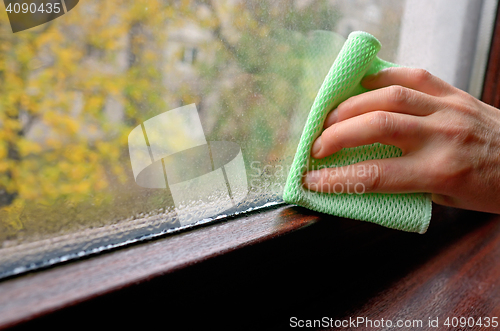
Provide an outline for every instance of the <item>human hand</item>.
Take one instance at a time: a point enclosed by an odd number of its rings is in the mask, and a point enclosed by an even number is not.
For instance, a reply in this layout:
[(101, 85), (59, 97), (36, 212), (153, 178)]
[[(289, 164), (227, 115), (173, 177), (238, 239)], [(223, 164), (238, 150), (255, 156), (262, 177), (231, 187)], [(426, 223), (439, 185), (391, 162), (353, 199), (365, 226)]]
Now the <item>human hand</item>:
[(322, 135), (314, 142), (311, 153), (314, 158), (323, 158), (344, 148), (376, 143), (398, 146), (402, 151), (402, 157), (365, 161), (357, 164), (373, 171), (359, 173), (348, 171), (337, 171), (327, 168), (308, 172), (303, 180), (304, 187), (311, 190), (327, 192), (337, 183), (361, 184), (367, 192), (390, 193), (431, 192), (433, 201), (439, 204), (480, 211), (500, 213), (500, 110), (488, 105), (421, 69), (401, 68), (389, 68), (364, 79), (361, 84), (372, 91), (349, 98), (328, 115)]

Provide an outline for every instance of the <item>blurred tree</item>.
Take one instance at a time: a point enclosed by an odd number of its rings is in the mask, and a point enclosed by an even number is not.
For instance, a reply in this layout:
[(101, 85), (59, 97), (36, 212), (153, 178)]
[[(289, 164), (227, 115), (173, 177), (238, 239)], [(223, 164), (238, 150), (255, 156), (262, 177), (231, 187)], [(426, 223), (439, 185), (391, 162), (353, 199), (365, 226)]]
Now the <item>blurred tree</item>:
[[(49, 206), (60, 200), (70, 205), (91, 200), (92, 204), (111, 199), (106, 189), (112, 181), (125, 182), (127, 177), (122, 165), (125, 160), (123, 156), (129, 127), (137, 124), (141, 115), (140, 108), (157, 107), (162, 102), (159, 91), (160, 82), (158, 66), (160, 57), (158, 49), (143, 46), (149, 39), (149, 45), (162, 45), (165, 36), (159, 29), (165, 18), (158, 15), (148, 15), (147, 9), (154, 13), (164, 6), (161, 2), (150, 2), (146, 8), (136, 1), (88, 1), (78, 6), (67, 15), (39, 27), (15, 34), (11, 33), (6, 14), (1, 15), (0, 26), (0, 190), (1, 223), (17, 231), (23, 227), (18, 211), (28, 202)], [(116, 99), (120, 106), (125, 105), (126, 120), (110, 121), (110, 114), (105, 111), (106, 103)]]
[[(147, 118), (177, 106), (175, 100), (202, 105), (204, 122), (209, 123), (207, 138), (214, 140), (234, 140), (241, 144), (247, 159), (269, 160), (280, 156), (289, 133), (286, 124), (299, 101), (303, 37), (309, 30), (332, 28), (339, 13), (325, 0), (309, 1), (300, 7), (293, 1), (212, 1), (208, 0), (148, 1), (119, 0), (109, 1), (85, 0), (66, 15), (48, 23), (16, 34), (12, 33), (5, 13), (0, 16), (0, 242), (23, 231), (27, 234), (64, 231), (76, 224), (82, 227), (111, 222), (157, 208), (168, 207), (170, 200), (161, 192), (135, 190), (128, 159), (127, 136), (131, 129)], [(189, 22), (210, 33), (212, 39), (200, 45), (201, 51), (211, 55), (193, 64), (197, 77), (197, 88), (181, 86), (175, 89), (166, 88), (164, 81), (176, 64), (165, 58), (165, 48), (169, 41), (169, 34)]]

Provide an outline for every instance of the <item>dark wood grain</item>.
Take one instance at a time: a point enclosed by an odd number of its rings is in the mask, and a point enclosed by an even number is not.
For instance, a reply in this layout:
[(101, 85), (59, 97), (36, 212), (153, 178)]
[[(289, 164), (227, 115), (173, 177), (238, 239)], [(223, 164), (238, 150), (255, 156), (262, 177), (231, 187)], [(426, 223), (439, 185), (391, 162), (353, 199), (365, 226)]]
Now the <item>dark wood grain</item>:
[[(422, 320), (425, 328), (429, 319), (440, 319), (440, 329), (447, 329), (443, 324), (447, 318), (458, 317), (472, 317), (476, 319), (495, 316), (500, 320), (500, 216), (495, 216), (485, 223), (474, 218), (473, 213), (468, 221), (472, 223), (479, 221), (482, 225), (472, 228), (462, 220), (462, 226), (470, 231), (462, 231), (458, 228), (442, 229), (440, 235), (434, 233), (420, 243), (414, 242), (415, 246), (402, 245), (392, 242), (393, 247), (404, 253), (386, 253), (384, 261), (379, 259), (380, 266), (374, 266), (371, 271), (376, 275), (370, 280), (373, 287), (383, 281), (379, 278), (387, 277), (391, 280), (391, 275), (398, 273), (400, 268), (407, 268), (405, 273), (382, 286), (367, 299), (335, 316), (339, 319), (362, 316), (373, 320), (388, 319), (393, 321), (402, 320)], [(461, 232), (464, 232), (454, 240), (450, 240), (450, 235), (454, 236)], [(323, 302), (322, 311), (329, 306)], [(479, 327), (469, 328), (473, 330), (484, 329)], [(353, 288), (353, 293), (358, 292)]]
[(9, 280), (0, 283), (0, 328), (4, 328), (92, 298), (121, 289), (128, 286), (146, 281), (213, 257), (242, 247), (271, 239), (312, 224), (319, 218), (316, 214), (306, 215), (298, 214), (294, 208), (281, 208), (241, 217), (236, 221), (225, 222), (183, 233), (160, 240), (120, 250), (107, 254)]
[[(83, 327), (158, 327), (176, 329), (209, 328), (241, 330), (289, 328), (291, 316), (303, 319), (366, 317), (373, 319), (420, 319), (439, 318), (442, 323), (446, 317), (471, 317), (500, 316), (500, 216), (435, 206), (429, 231), (423, 235), (388, 229), (374, 224), (313, 213), (298, 207), (283, 207), (272, 211), (211, 226), (174, 237), (156, 241), (11, 280), (0, 285), (1, 306), (5, 307), (0, 315), (5, 326), (23, 318), (32, 320), (18, 325), (17, 329), (63, 328), (77, 321)], [(192, 254), (176, 266), (172, 257)]]
[(497, 9), (496, 21), (493, 34), (490, 50), (489, 58), (487, 67), (485, 75), (482, 98), (483, 101), (495, 107), (500, 108), (500, 5)]

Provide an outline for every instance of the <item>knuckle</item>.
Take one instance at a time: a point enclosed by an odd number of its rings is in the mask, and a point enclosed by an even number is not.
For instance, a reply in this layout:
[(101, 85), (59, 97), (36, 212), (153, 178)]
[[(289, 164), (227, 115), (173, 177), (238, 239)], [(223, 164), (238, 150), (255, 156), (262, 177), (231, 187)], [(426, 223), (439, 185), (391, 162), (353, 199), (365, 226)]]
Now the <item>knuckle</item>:
[(381, 178), (382, 176), (381, 171), (381, 167), (376, 164), (376, 162), (373, 166), (369, 166), (367, 170), (368, 171), (364, 171), (360, 174), (358, 174), (358, 178), (359, 182), (363, 184), (364, 190), (367, 192), (371, 192), (376, 190), (380, 188), (382, 182)]
[(388, 88), (388, 101), (392, 104), (396, 106), (400, 106), (406, 103), (407, 103), (408, 99), (410, 96), (410, 92), (408, 89), (398, 85), (393, 85)]
[(391, 135), (394, 129), (394, 118), (392, 114), (388, 112), (381, 111), (377, 111), (372, 113), (369, 117), (369, 124), (374, 125), (375, 125), (376, 129), (384, 135)]
[(444, 136), (447, 141), (455, 143), (461, 146), (465, 145), (468, 142), (474, 139), (475, 133), (474, 135), (475, 130), (474, 125), (468, 121), (462, 118), (454, 118), (453, 122), (443, 123), (440, 130)]
[(454, 88), (452, 93), (447, 94), (444, 98), (442, 98), (441, 108), (448, 111), (450, 113), (455, 117), (461, 116), (466, 118), (469, 117), (476, 117), (480, 115), (482, 107), (481, 106), (481, 101), (480, 101), (468, 93), (464, 91)]
[(460, 95), (462, 96), (462, 97), (460, 101), (455, 101), (451, 103), (451, 107), (457, 112), (464, 115), (469, 116), (475, 116), (479, 114), (478, 110), (477, 103), (476, 105), (477, 100), (473, 98), (473, 97), (466, 93), (464, 93)]
[(420, 84), (425, 83), (429, 81), (433, 78), (432, 74), (428, 71), (427, 70), (418, 68), (419, 69), (414, 69), (413, 73), (412, 75), (415, 81)]

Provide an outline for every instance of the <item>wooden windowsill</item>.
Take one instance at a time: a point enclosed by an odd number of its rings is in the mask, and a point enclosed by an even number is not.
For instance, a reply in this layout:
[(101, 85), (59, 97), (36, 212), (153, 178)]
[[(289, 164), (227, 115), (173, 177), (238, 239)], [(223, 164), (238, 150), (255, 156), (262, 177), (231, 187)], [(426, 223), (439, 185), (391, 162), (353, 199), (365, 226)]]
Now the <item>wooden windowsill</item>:
[(75, 304), (143, 282), (147, 281), (214, 257), (219, 256), (245, 246), (259, 243), (307, 226), (315, 222), (320, 218), (316, 213), (302, 214), (292, 207), (281, 207), (248, 215), (174, 235), (77, 261), (0, 282), (0, 329), (26, 321)]
[(241, 217), (167, 237), (0, 282), (0, 326), (4, 328), (16, 325), (21, 328), (62, 327), (75, 321), (87, 327), (95, 325), (126, 326), (137, 323), (143, 326), (160, 317), (166, 328), (182, 321), (238, 329), (273, 329), (289, 326), (289, 318), (293, 316), (304, 319), (328, 317), (341, 319), (362, 316), (378, 319), (426, 319), (439, 317), (443, 321), (448, 316), (500, 316), (500, 216), (465, 211), (435, 206), (429, 231), (423, 235), (392, 230), (374, 224), (324, 215), (293, 206), (282, 207)]

